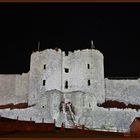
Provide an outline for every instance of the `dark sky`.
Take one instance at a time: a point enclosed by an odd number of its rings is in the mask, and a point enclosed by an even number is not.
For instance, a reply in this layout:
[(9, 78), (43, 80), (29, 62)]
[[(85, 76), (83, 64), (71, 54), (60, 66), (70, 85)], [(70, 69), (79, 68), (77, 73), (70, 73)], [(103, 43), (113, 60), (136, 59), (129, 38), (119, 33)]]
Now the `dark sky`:
[(106, 3), (88, 3), (90, 4), (82, 3), (69, 4), (57, 3), (15, 4), (9, 4), (11, 3), (3, 4), (1, 2), (0, 7), (0, 73), (20, 73), (29, 71), (30, 62), (30, 58), (31, 52), (37, 50), (37, 44), (40, 39), (40, 49), (43, 50), (43, 49), (59, 47), (63, 50), (70, 50), (79, 49), (90, 48), (90, 40), (93, 40), (96, 47), (96, 49), (100, 50), (104, 55), (105, 77), (140, 77), (140, 9), (140, 3), (134, 3), (136, 4), (128, 3), (116, 3), (112, 4)]

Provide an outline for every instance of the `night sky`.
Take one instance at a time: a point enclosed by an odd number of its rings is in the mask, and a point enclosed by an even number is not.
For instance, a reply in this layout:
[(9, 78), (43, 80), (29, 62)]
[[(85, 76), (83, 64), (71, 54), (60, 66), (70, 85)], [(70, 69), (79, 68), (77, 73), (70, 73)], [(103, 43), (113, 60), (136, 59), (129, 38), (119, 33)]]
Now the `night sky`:
[(128, 3), (116, 3), (112, 4), (106, 3), (77, 3), (73, 4), (67, 3), (68, 4), (60, 3), (38, 3), (30, 4), (32, 3), (24, 4), (9, 4), (11, 3), (3, 4), (1, 2), (0, 7), (0, 74), (20, 74), (24, 72), (28, 72), (30, 65), (30, 56), (33, 51), (37, 50), (38, 42), (40, 40), (40, 50), (57, 47), (63, 50), (68, 51), (68, 50), (72, 51), (76, 49), (83, 49), (90, 48), (90, 41), (93, 40), (95, 45), (96, 49), (100, 50), (104, 55), (105, 77), (140, 77), (140, 9), (140, 3), (134, 3), (136, 4)]

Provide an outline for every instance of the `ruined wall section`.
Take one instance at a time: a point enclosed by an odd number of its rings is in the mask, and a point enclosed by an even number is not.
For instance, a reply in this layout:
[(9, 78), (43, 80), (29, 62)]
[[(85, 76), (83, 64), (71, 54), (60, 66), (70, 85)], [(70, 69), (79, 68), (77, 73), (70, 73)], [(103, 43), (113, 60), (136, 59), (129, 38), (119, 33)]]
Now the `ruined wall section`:
[[(71, 52), (70, 51), (68, 56), (65, 56), (65, 53), (63, 53), (63, 73), (62, 77), (63, 89), (62, 91), (65, 92), (80, 91), (79, 90), (88, 94), (91, 99), (93, 95), (94, 96), (97, 98), (97, 102), (101, 103), (104, 102), (105, 98), (104, 87), (104, 74), (103, 59), (103, 55), (97, 50), (91, 49), (93, 50), (84, 49), (86, 50), (82, 50), (74, 51), (74, 53)], [(68, 86), (67, 88), (65, 87), (66, 83), (67, 80)], [(69, 72), (65, 72), (65, 68), (69, 70)]]
[(127, 105), (128, 104), (140, 104), (140, 79), (132, 80), (111, 80), (106, 78), (105, 81), (106, 100), (117, 100), (115, 101), (123, 102)]
[(0, 77), (0, 105), (10, 104), (11, 103), (15, 104), (20, 103), (27, 102), (28, 86), (28, 74), (19, 75), (13, 74), (1, 74)]
[(16, 82), (15, 87), (15, 93), (16, 99), (17, 97), (20, 101), (21, 99), (21, 102), (26, 102), (27, 103), (28, 102), (27, 98), (28, 100), (29, 88), (29, 71), (28, 73), (24, 73), (21, 75), (16, 75), (16, 79), (15, 84)]
[(14, 100), (13, 100), (15, 97), (15, 87), (16, 75), (1, 74), (0, 77), (0, 105), (2, 105), (14, 102)]
[(48, 49), (40, 52), (36, 52), (31, 55), (30, 73), (30, 78), (29, 76), (30, 81), (29, 86), (29, 96), (28, 101), (29, 99), (29, 104), (33, 104), (37, 102), (39, 96), (46, 91), (55, 89), (60, 90), (61, 90), (61, 85), (62, 79), (61, 81), (62, 69), (62, 54), (60, 48), (58, 51), (50, 49)]

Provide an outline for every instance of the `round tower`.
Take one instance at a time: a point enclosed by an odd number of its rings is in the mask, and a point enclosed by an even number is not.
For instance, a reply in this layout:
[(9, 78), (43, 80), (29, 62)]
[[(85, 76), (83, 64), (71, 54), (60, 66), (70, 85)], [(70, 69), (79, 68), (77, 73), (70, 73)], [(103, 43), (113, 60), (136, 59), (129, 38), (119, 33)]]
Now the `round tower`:
[(104, 82), (104, 75), (103, 54), (99, 51), (95, 49), (85, 49), (83, 50), (79, 50), (72, 52), (69, 53), (68, 56), (65, 56), (63, 52), (63, 62), (62, 67), (63, 65), (62, 84), (62, 92), (83, 91), (82, 92), (88, 93), (90, 99), (92, 95), (97, 99), (97, 103), (102, 103), (105, 101)]
[(29, 81), (29, 94), (28, 101), (30, 105), (33, 104), (35, 104), (37, 101), (39, 96), (47, 91), (54, 89), (61, 90), (61, 78), (62, 60), (62, 56), (61, 51), (60, 49), (56, 50), (51, 49), (47, 49), (40, 52), (38, 51), (32, 54), (31, 57), (30, 72)]

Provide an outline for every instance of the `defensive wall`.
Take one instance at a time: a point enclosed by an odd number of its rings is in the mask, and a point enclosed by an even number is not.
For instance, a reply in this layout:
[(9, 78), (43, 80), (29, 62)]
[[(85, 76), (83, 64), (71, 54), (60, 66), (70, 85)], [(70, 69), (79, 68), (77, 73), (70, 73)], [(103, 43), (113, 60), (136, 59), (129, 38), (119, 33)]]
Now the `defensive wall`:
[(105, 78), (105, 91), (106, 101), (109, 100), (117, 101), (125, 103), (126, 105), (129, 104), (133, 104), (135, 105), (140, 104), (140, 81), (139, 77), (138, 79), (131, 79), (123, 80), (125, 79), (120, 80), (112, 79)]
[(28, 80), (29, 74), (27, 73), (23, 73), (22, 75), (14, 74), (13, 75), (9, 74), (1, 74), (0, 77), (0, 105), (4, 105), (6, 104), (13, 103), (15, 104), (20, 103), (27, 102), (28, 96), (29, 82), (29, 78)]

